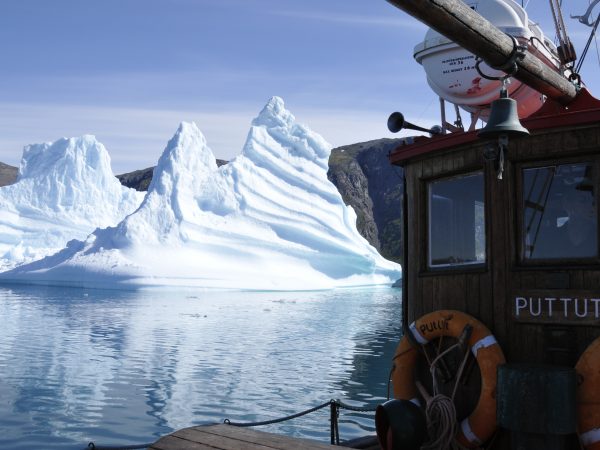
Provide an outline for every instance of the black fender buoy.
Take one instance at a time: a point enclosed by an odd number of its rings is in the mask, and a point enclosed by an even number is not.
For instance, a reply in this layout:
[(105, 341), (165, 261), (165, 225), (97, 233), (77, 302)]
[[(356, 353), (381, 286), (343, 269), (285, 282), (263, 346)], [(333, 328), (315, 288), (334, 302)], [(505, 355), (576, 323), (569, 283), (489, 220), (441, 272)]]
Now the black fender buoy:
[(419, 450), (421, 446), (427, 438), (427, 428), (425, 416), (420, 407), (408, 400), (392, 399), (383, 404), (379, 405), (376, 409), (375, 417), (376, 431), (380, 447), (384, 450)]

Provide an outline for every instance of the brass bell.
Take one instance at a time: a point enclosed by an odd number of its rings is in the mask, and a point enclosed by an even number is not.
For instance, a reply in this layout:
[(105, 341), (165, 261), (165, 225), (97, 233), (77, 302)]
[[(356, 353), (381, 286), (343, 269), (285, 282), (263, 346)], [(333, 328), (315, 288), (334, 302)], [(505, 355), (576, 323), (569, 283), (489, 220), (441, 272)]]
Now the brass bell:
[(511, 137), (517, 137), (529, 135), (529, 131), (521, 125), (518, 117), (517, 106), (517, 102), (513, 99), (509, 98), (505, 90), (503, 90), (500, 97), (491, 103), (491, 112), (487, 124), (478, 133), (478, 137), (492, 139), (504, 135)]

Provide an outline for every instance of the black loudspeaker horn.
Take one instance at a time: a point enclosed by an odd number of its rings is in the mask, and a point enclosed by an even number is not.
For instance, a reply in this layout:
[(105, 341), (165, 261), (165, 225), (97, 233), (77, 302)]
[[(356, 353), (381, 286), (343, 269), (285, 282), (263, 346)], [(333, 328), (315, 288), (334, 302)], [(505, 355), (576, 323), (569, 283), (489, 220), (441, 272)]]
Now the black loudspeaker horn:
[(387, 122), (387, 126), (390, 132), (396, 133), (403, 129), (409, 129), (426, 132), (430, 134), (441, 134), (441, 127), (437, 126), (432, 127), (431, 129), (427, 129), (413, 124), (405, 120), (403, 114), (399, 112), (393, 112), (389, 117)]
[(492, 102), (490, 115), (486, 126), (477, 133), (479, 137), (492, 139), (504, 135), (511, 137), (517, 137), (529, 135), (529, 131), (520, 124), (517, 109), (517, 102), (513, 99), (504, 96)]

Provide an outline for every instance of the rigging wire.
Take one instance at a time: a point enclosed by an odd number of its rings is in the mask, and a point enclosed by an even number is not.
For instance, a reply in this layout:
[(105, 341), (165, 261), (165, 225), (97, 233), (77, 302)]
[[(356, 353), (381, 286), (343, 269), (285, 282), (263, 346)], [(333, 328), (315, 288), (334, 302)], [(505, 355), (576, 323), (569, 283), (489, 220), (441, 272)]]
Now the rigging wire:
[[(597, 39), (596, 32), (597, 28), (600, 23), (600, 12), (594, 24), (591, 32), (585, 47), (575, 69), (578, 74), (584, 61), (592, 41), (596, 37)], [(598, 43), (596, 38), (596, 49), (598, 54)], [(600, 65), (600, 53), (598, 55), (599, 63)]]
[[(599, 67), (600, 65), (600, 51), (598, 43), (597, 34), (595, 37), (595, 44), (597, 56), (598, 62)], [(599, 21), (600, 19), (600, 14), (599, 16)]]
[(562, 64), (566, 66), (572, 63), (577, 59), (573, 45), (568, 35), (562, 12), (562, 0), (549, 0), (551, 10), (554, 21), (556, 32), (556, 37), (558, 50), (558, 54)]

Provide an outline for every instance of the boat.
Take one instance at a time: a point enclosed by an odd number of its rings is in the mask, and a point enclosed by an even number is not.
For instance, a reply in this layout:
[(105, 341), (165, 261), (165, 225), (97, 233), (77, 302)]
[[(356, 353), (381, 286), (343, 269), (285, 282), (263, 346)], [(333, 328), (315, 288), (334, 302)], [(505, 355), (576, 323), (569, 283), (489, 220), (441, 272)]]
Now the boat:
[[(577, 73), (572, 45), (566, 38), (555, 47), (515, 1), (508, 0), (386, 0), (431, 27), (422, 43), (415, 48), (415, 59), (424, 67), (430, 87), (440, 96), (442, 126), (426, 129), (406, 121), (403, 114), (393, 113), (387, 123), (391, 131), (406, 129), (428, 131), (428, 135), (404, 138), (389, 157), (391, 164), (404, 168), (404, 242), (402, 290), (403, 337), (391, 364), (394, 400), (385, 405), (377, 427), (382, 449), (455, 448), (517, 449), (600, 449), (600, 272), (598, 187), (600, 174), (600, 100), (592, 96)], [(405, 433), (407, 418), (426, 421), (428, 432)], [(450, 122), (445, 116), (448, 104), (453, 105), (457, 120)], [(472, 119), (465, 127), (459, 111)], [(558, 3), (552, 8), (559, 17)]]

